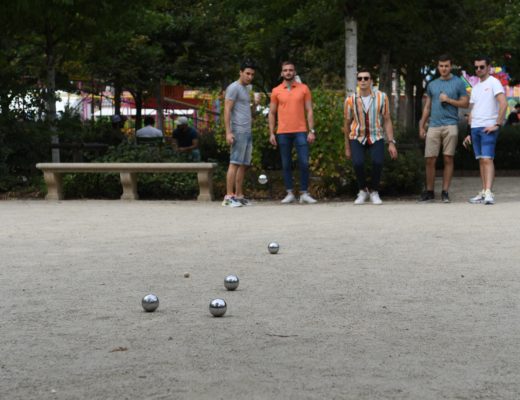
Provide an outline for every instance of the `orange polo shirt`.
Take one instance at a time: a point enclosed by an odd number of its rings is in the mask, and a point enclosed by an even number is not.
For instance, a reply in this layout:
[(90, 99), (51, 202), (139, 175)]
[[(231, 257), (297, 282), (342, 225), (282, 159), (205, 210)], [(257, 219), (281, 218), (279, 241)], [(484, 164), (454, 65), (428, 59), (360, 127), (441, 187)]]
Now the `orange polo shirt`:
[(279, 86), (275, 87), (272, 91), (270, 102), (277, 105), (278, 125), (277, 134), (287, 133), (302, 132), (307, 132), (307, 125), (305, 111), (305, 102), (312, 100), (309, 88), (305, 84), (301, 83), (293, 82), (290, 91), (283, 81)]

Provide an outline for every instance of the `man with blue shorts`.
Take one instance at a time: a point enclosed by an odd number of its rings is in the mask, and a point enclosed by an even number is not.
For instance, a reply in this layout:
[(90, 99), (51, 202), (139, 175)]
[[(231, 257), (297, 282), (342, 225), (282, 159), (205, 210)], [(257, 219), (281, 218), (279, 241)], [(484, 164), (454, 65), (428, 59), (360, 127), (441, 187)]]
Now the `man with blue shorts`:
[(226, 132), (226, 142), (231, 146), (230, 161), (226, 178), (226, 194), (222, 206), (239, 207), (252, 204), (244, 196), (243, 189), (243, 185), (246, 169), (251, 165), (252, 153), (252, 118), (250, 92), (251, 92), (251, 84), (255, 74), (255, 65), (249, 60), (242, 62), (240, 69), (239, 79), (228, 86), (226, 90), (225, 99), (225, 109), (224, 116)]
[(479, 160), (480, 173), (482, 184), (482, 190), (474, 197), (468, 200), (471, 204), (494, 204), (495, 200), (493, 192), (491, 191), (495, 174), (494, 164), (495, 150), (499, 129), (503, 123), (507, 107), (507, 103), (503, 87), (499, 81), (490, 75), (490, 60), (486, 57), (477, 57), (474, 62), (476, 74), (480, 81), (472, 89), (470, 100), (470, 113), (471, 135), (466, 136), (463, 142), (465, 147), (472, 143), (476, 159)]

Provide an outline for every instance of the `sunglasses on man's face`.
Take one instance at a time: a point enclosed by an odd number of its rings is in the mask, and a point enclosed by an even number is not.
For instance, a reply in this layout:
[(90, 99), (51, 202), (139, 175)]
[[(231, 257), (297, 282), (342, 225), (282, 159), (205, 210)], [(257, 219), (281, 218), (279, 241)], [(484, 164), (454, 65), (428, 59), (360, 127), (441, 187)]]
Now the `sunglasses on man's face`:
[(369, 81), (370, 79), (370, 77), (364, 76), (358, 76), (357, 79), (359, 81)]
[(483, 70), (487, 67), (484, 65), (475, 65), (474, 68), (475, 66), (475, 70)]

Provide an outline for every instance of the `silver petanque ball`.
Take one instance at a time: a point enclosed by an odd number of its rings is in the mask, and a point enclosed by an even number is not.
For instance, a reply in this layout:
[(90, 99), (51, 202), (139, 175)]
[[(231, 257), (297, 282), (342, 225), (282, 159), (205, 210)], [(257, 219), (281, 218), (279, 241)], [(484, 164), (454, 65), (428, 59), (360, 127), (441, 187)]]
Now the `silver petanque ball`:
[(226, 289), (230, 291), (234, 291), (239, 285), (239, 278), (235, 275), (229, 275), (225, 277), (224, 281), (224, 285)]
[(279, 244), (275, 242), (270, 242), (268, 246), (268, 249), (271, 254), (277, 254), (280, 248)]
[(258, 182), (261, 184), (266, 184), (268, 181), (268, 179), (266, 175), (264, 174), (260, 174), (258, 178)]
[(145, 311), (150, 312), (154, 312), (159, 306), (159, 300), (157, 296), (153, 294), (149, 294), (145, 296), (144, 296), (142, 300), (142, 306)]
[(212, 300), (209, 305), (209, 310), (212, 315), (216, 317), (220, 317), (224, 315), (226, 313), (227, 309), (227, 305), (225, 301), (225, 300), (216, 298)]

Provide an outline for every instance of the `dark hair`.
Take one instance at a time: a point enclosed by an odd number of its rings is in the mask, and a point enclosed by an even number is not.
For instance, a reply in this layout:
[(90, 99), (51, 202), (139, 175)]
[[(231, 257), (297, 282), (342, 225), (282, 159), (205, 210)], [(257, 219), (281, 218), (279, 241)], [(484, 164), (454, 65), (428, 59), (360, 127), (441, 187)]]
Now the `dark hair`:
[(520, 103), (518, 103), (514, 106), (515, 110), (516, 108), (520, 108)]
[(443, 54), (438, 57), (438, 62), (443, 62), (450, 61), (448, 62), (452, 63), (452, 57), (448, 54)]
[(491, 62), (490, 58), (488, 56), (484, 55), (476, 55), (478, 56), (474, 57), (474, 61), (485, 61), (487, 67), (488, 66), (489, 66)]
[(155, 124), (155, 120), (154, 117), (150, 116), (146, 116), (144, 119), (144, 125), (146, 126), (150, 125), (154, 125)]
[(248, 68), (251, 69), (255, 70), (256, 68), (254, 61), (250, 59), (246, 59), (244, 60), (243, 60), (240, 66), (240, 71), (243, 71)]
[(372, 79), (372, 75), (370, 71), (367, 68), (363, 67), (361, 68), (359, 68), (356, 74), (357, 77), (359, 74), (360, 73), (368, 73), (370, 77), (370, 79)]
[(282, 68), (287, 65), (293, 65), (295, 68), (296, 70), (296, 66), (295, 63), (289, 60), (285, 60), (287, 61), (283, 61), (281, 65)]

